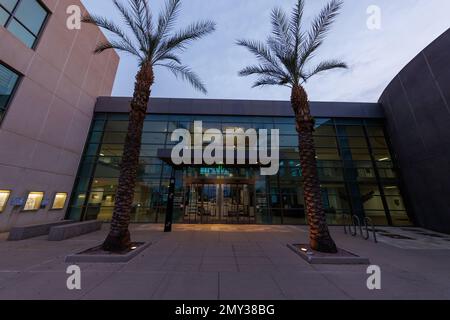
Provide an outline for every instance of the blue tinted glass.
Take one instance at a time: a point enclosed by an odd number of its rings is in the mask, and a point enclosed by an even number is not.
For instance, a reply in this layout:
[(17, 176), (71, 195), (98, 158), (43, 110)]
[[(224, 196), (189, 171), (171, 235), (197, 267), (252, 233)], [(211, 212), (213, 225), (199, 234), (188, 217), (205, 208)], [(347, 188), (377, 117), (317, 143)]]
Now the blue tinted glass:
[(0, 65), (0, 109), (4, 109), (5, 108), (11, 94), (18, 79), (18, 75), (2, 65)]
[(6, 22), (9, 17), (9, 15), (5, 10), (0, 7), (0, 25), (3, 26)]
[(18, 0), (0, 0), (0, 4), (7, 9), (7, 10), (11, 12), (14, 8)]
[(14, 15), (16, 18), (36, 35), (38, 34), (44, 21), (46, 17), (47, 13), (43, 7), (35, 0), (27, 0), (25, 1), (21, 1)]
[(8, 30), (16, 36), (29, 47), (31, 48), (33, 45), (36, 38), (15, 20), (13, 19), (9, 24), (7, 28)]

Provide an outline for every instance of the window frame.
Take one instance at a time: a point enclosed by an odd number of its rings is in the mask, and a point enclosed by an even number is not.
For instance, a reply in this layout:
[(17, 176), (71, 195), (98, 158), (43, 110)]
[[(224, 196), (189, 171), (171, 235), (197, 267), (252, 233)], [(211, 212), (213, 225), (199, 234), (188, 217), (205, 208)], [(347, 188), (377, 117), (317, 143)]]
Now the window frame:
[[(57, 211), (64, 210), (65, 206), (66, 208), (67, 200), (69, 199), (69, 195), (68, 192), (55, 192), (52, 199), (53, 199), (51, 203), (51, 208), (50, 206), (49, 211)], [(59, 194), (64, 194), (66, 196), (64, 202), (64, 204), (62, 208), (54, 208), (54, 205), (56, 198), (57, 195), (61, 195)]]
[[(43, 201), (44, 203), (45, 197), (45, 192), (43, 191), (30, 191), (26, 193), (26, 198), (21, 209), (21, 212), (28, 213), (38, 212), (39, 210), (43, 209), (42, 206)], [(26, 210), (25, 207), (27, 202), (30, 195), (30, 194), (34, 194), (32, 193), (42, 193), (42, 199), (39, 205), (39, 208), (30, 210)]]
[[(22, 1), (28, 1), (26, 0), (18, 0), (11, 12), (6, 8), (0, 4), (0, 7), (6, 11), (10, 15), (6, 21), (2, 26), (11, 33), (8, 29), (8, 27), (13, 20), (20, 24), (21, 27), (25, 28), (25, 30), (35, 37), (35, 40), (30, 48), (32, 50), (36, 50), (37, 47), (42, 35), (44, 30), (46, 27), (50, 17), (52, 13), (49, 9), (43, 2), (42, 0), (35, 0), (44, 10), (46, 12), (46, 16), (42, 23), (42, 24), (39, 30), (36, 34), (29, 29), (24, 23), (15, 17), (16, 12), (18, 8)], [(26, 46), (28, 47), (28, 45), (14, 34), (13, 35), (17, 38)]]
[(12, 194), (12, 190), (8, 189), (1, 189), (2, 192), (7, 191), (5, 192), (9, 192), (9, 193), (6, 199), (5, 203), (3, 207), (0, 207), (0, 214), (1, 214), (6, 210), (8, 203), (8, 202), (10, 199)]
[(4, 110), (3, 116), (0, 116), (0, 128), (4, 119), (5, 119), (11, 103), (12, 102), (17, 91), (21, 83), (23, 78), (23, 74), (18, 71), (6, 63), (1, 60), (0, 61), (0, 65), (8, 69), (14, 73), (18, 76), (18, 78), (10, 95), (8, 99), (7, 100)]

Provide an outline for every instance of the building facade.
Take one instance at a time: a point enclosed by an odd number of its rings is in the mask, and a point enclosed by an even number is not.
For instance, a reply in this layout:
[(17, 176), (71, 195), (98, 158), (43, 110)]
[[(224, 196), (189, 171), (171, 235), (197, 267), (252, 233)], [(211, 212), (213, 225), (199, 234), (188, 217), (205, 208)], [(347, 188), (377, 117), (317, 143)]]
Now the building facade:
[[(130, 98), (110, 97), (119, 59), (114, 50), (97, 56), (92, 53), (96, 43), (107, 40), (99, 28), (84, 24), (81, 29), (70, 30), (66, 26), (68, 5), (78, 5), (86, 12), (79, 0), (0, 0), (0, 233), (14, 226), (51, 222), (63, 219), (111, 221), (121, 158), (127, 125)], [(302, 171), (299, 161), (299, 146), (292, 112), (289, 102), (224, 100), (172, 99), (155, 98), (150, 101), (145, 122), (137, 185), (135, 192), (132, 222), (161, 223), (165, 220), (170, 179), (175, 178), (174, 223), (189, 223), (306, 224), (302, 185)], [(329, 224), (341, 224), (346, 216), (370, 217), (377, 225), (407, 226), (414, 225), (450, 233), (450, 209), (445, 196), (450, 190), (450, 156), (449, 152), (450, 88), (450, 31), (447, 31), (406, 66), (386, 89), (378, 103), (312, 102), (312, 111), (317, 120), (315, 138), (322, 197)], [(169, 154), (177, 142), (170, 139), (175, 129), (186, 129), (193, 133), (195, 121), (202, 121), (203, 130), (214, 129), (224, 132), (229, 128), (265, 130), (278, 129), (280, 133), (280, 167), (277, 175), (261, 176), (261, 164), (231, 165), (224, 163), (215, 164), (175, 165)]]
[(401, 168), (402, 180), (408, 196), (409, 210), (415, 216), (416, 224), (426, 228), (450, 234), (450, 202), (446, 200), (450, 191), (450, 45), (450, 28), (422, 51), (393, 79), (380, 98), (380, 103), (384, 110), (388, 134), (398, 157), (397, 162)]
[(89, 130), (97, 96), (110, 95), (119, 61), (118, 55), (113, 51), (97, 56), (92, 53), (97, 42), (106, 39), (100, 29), (93, 26), (83, 25), (80, 30), (69, 30), (66, 25), (68, 5), (77, 5), (86, 12), (79, 0), (0, 0), (0, 231), (8, 230), (13, 226), (60, 220), (64, 218), (77, 169)]
[[(132, 222), (164, 222), (167, 204), (169, 181), (173, 172), (176, 178), (174, 223), (245, 223), (268, 224), (306, 224), (298, 141), (290, 102), (177, 99), (151, 99), (145, 122), (137, 186), (135, 191)], [(317, 120), (315, 136), (323, 200), (330, 224), (342, 224), (345, 216), (355, 214), (361, 217), (369, 217), (378, 225), (391, 225), (402, 226), (411, 224), (401, 195), (396, 167), (386, 138), (382, 108), (379, 104), (339, 103), (312, 103), (312, 110)], [(67, 217), (74, 220), (99, 219), (105, 221), (111, 220), (121, 158), (128, 122), (129, 98), (99, 98), (91, 131), (80, 168)], [(202, 121), (202, 130), (217, 129), (224, 133), (229, 129), (279, 129), (280, 168), (277, 175), (262, 176), (258, 166), (220, 164), (174, 165), (170, 158), (171, 150), (178, 142), (171, 139), (173, 130), (184, 128), (193, 133), (195, 121)]]

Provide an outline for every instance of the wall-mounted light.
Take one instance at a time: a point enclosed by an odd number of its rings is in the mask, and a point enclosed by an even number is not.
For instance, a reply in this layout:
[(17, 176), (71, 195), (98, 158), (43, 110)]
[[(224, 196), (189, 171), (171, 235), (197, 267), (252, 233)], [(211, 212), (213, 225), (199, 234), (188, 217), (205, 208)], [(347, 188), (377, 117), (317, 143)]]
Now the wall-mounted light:
[(51, 209), (54, 210), (59, 210), (64, 209), (67, 198), (67, 193), (56, 193), (55, 196)]
[(0, 190), (0, 213), (4, 211), (5, 208), (11, 193), (11, 191), (7, 190)]
[(30, 192), (27, 197), (23, 210), (26, 211), (35, 211), (40, 209), (44, 196), (44, 192)]

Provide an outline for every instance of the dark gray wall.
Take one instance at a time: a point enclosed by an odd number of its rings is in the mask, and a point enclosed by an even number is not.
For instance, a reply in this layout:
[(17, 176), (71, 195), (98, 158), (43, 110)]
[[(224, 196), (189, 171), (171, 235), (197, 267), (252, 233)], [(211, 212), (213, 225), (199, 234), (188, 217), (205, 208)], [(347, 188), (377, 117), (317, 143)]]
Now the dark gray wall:
[(442, 232), (450, 233), (450, 28), (408, 64), (393, 80), (382, 95), (380, 100), (386, 116), (387, 128), (402, 176), (408, 203), (416, 221), (420, 226)]
[[(149, 103), (147, 113), (160, 114), (166, 114), (207, 115), (231, 115), (254, 116), (294, 116), (290, 102), (286, 101), (233, 100), (205, 99), (182, 99), (160, 98), (152, 98)], [(325, 102), (311, 102), (311, 109), (314, 116), (319, 117), (372, 118), (384, 118), (382, 107), (377, 103)], [(97, 101), (95, 112), (128, 112), (131, 98), (127, 97), (100, 97)]]

